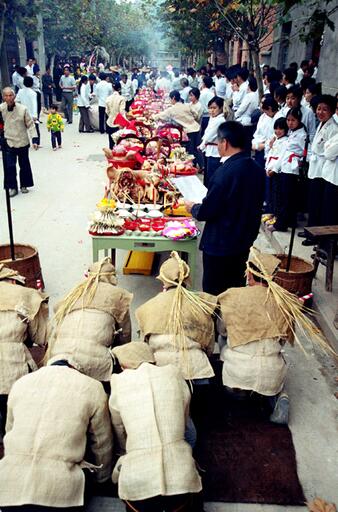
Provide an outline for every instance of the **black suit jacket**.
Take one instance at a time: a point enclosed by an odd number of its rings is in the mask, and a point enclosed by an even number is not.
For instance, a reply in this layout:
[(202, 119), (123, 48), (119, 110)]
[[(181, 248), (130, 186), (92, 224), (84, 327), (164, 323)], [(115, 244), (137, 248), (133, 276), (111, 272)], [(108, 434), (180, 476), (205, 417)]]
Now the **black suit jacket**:
[(200, 249), (208, 254), (218, 256), (227, 256), (246, 253), (258, 235), (264, 198), (265, 172), (247, 153), (241, 152), (227, 159), (216, 171), (210, 180), (208, 192), (202, 203), (194, 205), (192, 209), (192, 214), (197, 220), (206, 222), (200, 245)]

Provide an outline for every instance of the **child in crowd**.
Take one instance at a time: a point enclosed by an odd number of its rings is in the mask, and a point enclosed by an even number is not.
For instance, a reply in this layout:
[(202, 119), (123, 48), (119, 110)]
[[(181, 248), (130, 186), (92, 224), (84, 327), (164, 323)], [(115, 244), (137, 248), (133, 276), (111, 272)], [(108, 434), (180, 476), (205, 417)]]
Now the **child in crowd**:
[(226, 121), (223, 113), (224, 99), (215, 96), (214, 98), (209, 101), (208, 105), (209, 115), (210, 115), (209, 122), (205, 131), (199, 148), (205, 155), (207, 164), (206, 167), (206, 171), (204, 174), (204, 184), (207, 188), (211, 177), (220, 165), (220, 160), (221, 158), (218, 151), (217, 135), (218, 127)]
[(47, 128), (50, 133), (51, 131), (51, 141), (53, 150), (56, 151), (57, 147), (56, 146), (56, 141), (60, 150), (62, 146), (62, 142), (61, 133), (64, 129), (64, 123), (62, 117), (58, 114), (57, 109), (58, 111), (58, 105), (53, 104), (50, 109), (50, 113), (47, 119)]
[(279, 184), (280, 182), (280, 199), (277, 211), (277, 219), (274, 225), (269, 226), (270, 231), (286, 231), (291, 227), (295, 225), (297, 216), (297, 195), (299, 176), (299, 164), (303, 157), (307, 137), (307, 133), (302, 122), (302, 113), (300, 108), (291, 108), (288, 113), (286, 119), (287, 125), (289, 130), (285, 149), (283, 155), (275, 162), (274, 171), (280, 173)]
[(288, 140), (287, 136), (288, 132), (288, 126), (285, 118), (282, 117), (277, 119), (274, 123), (274, 131), (275, 135), (271, 140), (266, 151), (266, 165), (265, 163), (266, 174), (268, 178), (269, 194), (270, 200), (271, 212), (264, 215), (262, 219), (267, 225), (274, 225), (276, 221), (276, 214), (279, 208), (280, 195), (279, 188), (279, 174), (276, 170), (278, 164), (281, 160), (287, 147)]

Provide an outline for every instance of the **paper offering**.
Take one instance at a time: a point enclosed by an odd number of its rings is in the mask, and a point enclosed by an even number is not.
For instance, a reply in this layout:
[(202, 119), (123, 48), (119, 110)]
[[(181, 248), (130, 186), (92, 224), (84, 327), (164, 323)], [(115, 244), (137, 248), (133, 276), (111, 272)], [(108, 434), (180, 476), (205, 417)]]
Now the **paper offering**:
[(204, 198), (207, 194), (207, 189), (199, 179), (197, 176), (186, 176), (188, 177), (171, 178), (171, 180), (180, 192), (185, 200), (191, 201), (195, 203), (201, 203)]

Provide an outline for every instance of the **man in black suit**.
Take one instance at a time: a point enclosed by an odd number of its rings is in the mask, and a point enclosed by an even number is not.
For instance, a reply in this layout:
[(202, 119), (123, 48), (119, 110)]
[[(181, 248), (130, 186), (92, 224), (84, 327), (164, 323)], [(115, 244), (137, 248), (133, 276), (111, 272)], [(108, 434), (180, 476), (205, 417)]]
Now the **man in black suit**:
[(211, 179), (208, 192), (200, 205), (185, 201), (186, 209), (191, 212), (194, 218), (200, 221), (205, 221), (204, 231), (201, 239), (200, 248), (203, 252), (203, 290), (213, 295), (217, 295), (229, 288), (245, 285), (245, 270), (250, 248), (258, 234), (264, 197), (264, 189), (265, 177), (264, 170), (255, 163), (248, 154), (244, 152), (245, 138), (244, 128), (240, 123), (233, 121), (222, 123), (218, 130), (218, 147), (222, 164), (216, 171)]

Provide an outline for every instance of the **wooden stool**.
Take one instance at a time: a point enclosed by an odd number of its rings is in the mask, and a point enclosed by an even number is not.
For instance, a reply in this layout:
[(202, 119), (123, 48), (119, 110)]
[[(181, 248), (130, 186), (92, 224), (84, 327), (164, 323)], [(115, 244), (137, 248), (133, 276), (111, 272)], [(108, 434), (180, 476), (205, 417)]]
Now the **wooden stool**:
[(304, 228), (305, 233), (307, 234), (309, 238), (315, 238), (317, 243), (314, 256), (314, 274), (315, 276), (320, 262), (326, 267), (325, 286), (326, 291), (332, 292), (332, 286), (335, 257), (337, 253), (338, 229), (338, 225), (331, 226), (321, 226)]

